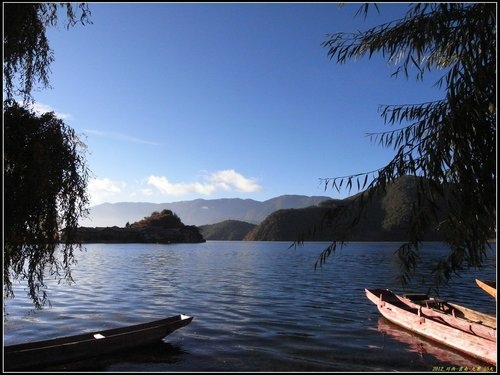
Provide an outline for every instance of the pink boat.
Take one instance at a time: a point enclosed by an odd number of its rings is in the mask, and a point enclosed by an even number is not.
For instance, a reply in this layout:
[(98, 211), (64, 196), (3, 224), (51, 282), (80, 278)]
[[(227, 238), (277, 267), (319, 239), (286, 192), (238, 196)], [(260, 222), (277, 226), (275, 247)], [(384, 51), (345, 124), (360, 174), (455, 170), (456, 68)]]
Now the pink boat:
[(388, 320), (404, 328), (440, 343), (446, 345), (490, 364), (496, 365), (497, 356), (496, 343), (496, 328), (485, 324), (478, 320), (473, 321), (461, 315), (456, 307), (454, 314), (451, 309), (439, 310), (430, 301), (425, 304), (425, 300), (413, 301), (409, 298), (396, 295), (391, 290), (377, 289), (365, 289), (366, 297), (376, 304), (380, 313)]

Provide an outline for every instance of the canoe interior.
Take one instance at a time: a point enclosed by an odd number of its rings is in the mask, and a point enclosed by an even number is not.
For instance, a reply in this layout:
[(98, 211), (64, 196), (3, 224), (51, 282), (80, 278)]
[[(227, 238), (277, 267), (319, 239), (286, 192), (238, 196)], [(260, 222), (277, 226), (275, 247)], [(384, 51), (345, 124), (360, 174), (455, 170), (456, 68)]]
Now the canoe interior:
[(496, 316), (471, 309), (456, 303), (452, 303), (442, 299), (429, 297), (425, 298), (419, 297), (424, 295), (419, 295), (415, 299), (412, 294), (404, 294), (403, 297), (414, 303), (445, 314), (452, 315), (458, 318), (487, 326), (491, 328), (496, 328)]

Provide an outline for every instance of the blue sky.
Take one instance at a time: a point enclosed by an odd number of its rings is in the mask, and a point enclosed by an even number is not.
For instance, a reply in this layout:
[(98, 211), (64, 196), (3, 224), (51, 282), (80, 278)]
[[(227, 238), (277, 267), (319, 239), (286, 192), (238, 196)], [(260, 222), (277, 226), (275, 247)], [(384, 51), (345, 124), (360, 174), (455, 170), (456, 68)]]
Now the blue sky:
[(378, 56), (369, 59), (351, 60), (341, 65), (330, 59), (321, 44), (329, 33), (361, 30), (403, 16), (408, 4), (380, 4), (380, 15), (373, 9), (368, 18), (354, 15), (361, 4), (304, 3), (90, 3), (92, 24), (66, 29), (63, 24), (48, 31), (49, 42), (54, 52), (50, 78), (52, 88), (34, 92), (37, 108), (53, 110), (75, 129), (87, 146), (87, 165), (93, 173), (88, 185), (92, 204), (127, 201), (160, 203), (201, 198), (249, 198), (262, 201), (284, 194), (322, 195), (340, 199), (355, 192), (325, 190), (319, 178), (349, 175), (379, 168), (390, 160), (394, 152), (371, 142), (366, 133), (388, 130), (378, 112), (380, 105), (426, 102), (443, 96), (434, 85), (437, 76), (418, 82), (413, 78), (390, 77), (395, 68)]

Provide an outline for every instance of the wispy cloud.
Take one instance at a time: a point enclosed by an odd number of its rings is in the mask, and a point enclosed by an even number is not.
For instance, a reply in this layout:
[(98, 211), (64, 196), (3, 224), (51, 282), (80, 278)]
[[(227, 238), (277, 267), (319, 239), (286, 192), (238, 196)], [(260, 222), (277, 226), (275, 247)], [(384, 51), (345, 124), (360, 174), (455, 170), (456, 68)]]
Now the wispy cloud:
[(235, 190), (239, 192), (251, 193), (260, 191), (263, 188), (253, 179), (247, 178), (233, 170), (223, 170), (213, 173), (205, 178), (206, 182), (196, 182), (184, 183), (186, 182), (174, 183), (170, 182), (166, 177), (160, 176), (149, 176), (146, 182), (157, 189), (162, 195), (179, 196), (195, 193), (207, 196), (211, 195), (218, 191), (230, 191)]
[(55, 116), (60, 119), (65, 120), (71, 119), (72, 117), (70, 114), (56, 111), (50, 106), (39, 102), (34, 102), (36, 103), (30, 104), (30, 108), (36, 113), (39, 115), (50, 112), (54, 112)]
[(141, 144), (157, 146), (161, 146), (163, 144), (142, 139), (124, 134), (115, 132), (109, 132), (90, 129), (86, 129), (82, 132), (87, 135), (92, 135), (96, 136), (110, 139), (115, 140)]

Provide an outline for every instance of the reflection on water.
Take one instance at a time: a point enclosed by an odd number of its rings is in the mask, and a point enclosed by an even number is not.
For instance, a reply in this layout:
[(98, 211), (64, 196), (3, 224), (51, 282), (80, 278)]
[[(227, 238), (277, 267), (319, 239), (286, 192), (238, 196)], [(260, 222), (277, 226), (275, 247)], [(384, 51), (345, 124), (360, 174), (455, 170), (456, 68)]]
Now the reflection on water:
[(121, 363), (128, 363), (132, 362), (138, 365), (147, 366), (158, 363), (169, 364), (173, 364), (177, 363), (185, 352), (179, 347), (162, 341), (157, 343), (138, 348), (128, 350), (106, 356), (95, 358), (91, 360), (86, 359), (66, 364), (54, 365), (43, 369), (43, 371), (49, 372), (98, 371), (105, 371), (110, 366), (120, 366)]
[[(86, 245), (87, 251), (81, 254), (73, 274), (76, 284), (70, 285), (51, 283), (48, 291), (53, 307), (33, 312), (21, 285), (16, 290), (17, 297), (5, 305), (10, 315), (4, 323), (4, 340), (6, 345), (134, 324), (182, 313), (194, 316), (193, 322), (165, 338), (163, 345), (121, 356), (107, 357), (93, 363), (94, 368), (109, 371), (404, 371), (432, 371), (433, 367), (443, 364), (457, 365), (459, 358), (434, 355), (434, 343), (425, 343), (423, 353), (414, 342), (404, 341), (378, 329), (379, 314), (376, 308), (365, 296), (364, 287), (390, 288), (397, 292), (402, 290), (395, 280), (398, 271), (393, 254), (398, 244), (384, 243), (353, 243), (334, 254), (321, 269), (314, 271), (314, 264), (327, 243), (306, 243), (304, 247), (290, 248), (287, 242), (209, 242), (201, 244), (153, 245), (141, 244)], [(496, 313), (496, 302), (476, 285), (475, 278), (494, 279), (497, 270), (493, 251), (489, 263), (482, 269), (468, 272), (441, 291), (442, 296), (465, 306), (492, 313)], [(436, 257), (446, 250), (439, 244), (429, 243), (424, 249), (425, 257)], [(420, 293), (427, 284), (419, 282), (429, 270), (425, 264), (411, 291)], [(479, 365), (476, 360), (463, 357), (470, 366)], [(84, 369), (82, 363), (72, 369)]]
[[(471, 367), (471, 361), (469, 357), (464, 355), (459, 352), (445, 346), (441, 345), (421, 336), (417, 335), (394, 324), (383, 317), (379, 317), (377, 331), (407, 345), (403, 346), (405, 351), (416, 353), (423, 359), (427, 356), (431, 355), (443, 363), (448, 363), (458, 367)], [(483, 367), (490, 367), (486, 362)]]

